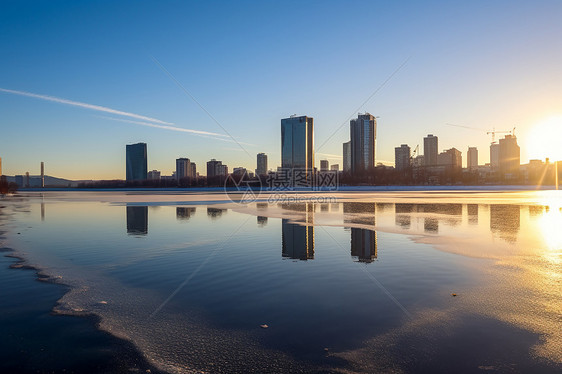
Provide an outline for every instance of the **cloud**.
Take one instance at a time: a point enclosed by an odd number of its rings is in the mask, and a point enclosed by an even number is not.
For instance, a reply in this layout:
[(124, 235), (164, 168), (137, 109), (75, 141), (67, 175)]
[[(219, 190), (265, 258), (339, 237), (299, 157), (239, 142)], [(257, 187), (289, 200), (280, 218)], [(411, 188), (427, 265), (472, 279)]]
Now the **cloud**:
[(249, 143), (238, 142), (233, 138), (228, 135), (199, 130), (195, 130), (174, 126), (174, 123), (164, 121), (154, 118), (133, 113), (118, 110), (102, 106), (96, 105), (50, 96), (21, 91), (0, 88), (0, 92), (23, 96), (79, 107), (96, 111), (130, 118), (130, 119), (99, 116), (101, 118), (144, 126), (180, 132), (184, 132), (211, 139), (248, 145), (254, 145)]
[(337, 159), (341, 159), (344, 157), (341, 155), (332, 154), (326, 153), (316, 152), (316, 155), (323, 156), (327, 157), (325, 158)]
[(195, 130), (189, 129), (168, 125), (157, 124), (148, 122), (137, 121), (125, 119), (109, 117), (105, 116), (99, 116), (97, 117), (109, 120), (122, 122), (136, 124), (149, 127), (164, 129), (174, 131), (191, 133), (197, 135), (203, 135), (213, 137), (217, 136), (222, 137), (228, 137), (227, 135), (210, 132), (199, 130)]
[(164, 125), (173, 125), (173, 123), (163, 121), (153, 118), (133, 113), (121, 111), (106, 107), (85, 103), (64, 99), (51, 96), (43, 95), (22, 91), (12, 90), (0, 88), (0, 92), (9, 93), (22, 96), (30, 97), (53, 102), (69, 105), (102, 112), (118, 115), (156, 123)]

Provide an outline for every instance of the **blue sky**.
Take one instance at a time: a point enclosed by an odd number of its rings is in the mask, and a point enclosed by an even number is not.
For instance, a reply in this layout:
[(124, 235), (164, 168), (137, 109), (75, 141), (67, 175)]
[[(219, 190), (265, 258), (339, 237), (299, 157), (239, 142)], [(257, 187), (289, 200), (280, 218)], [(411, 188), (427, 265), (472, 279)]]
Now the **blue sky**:
[[(257, 152), (267, 152), (272, 169), (280, 163), (280, 119), (293, 114), (314, 116), (317, 165), (322, 157), (341, 164), (341, 144), (349, 139), (349, 119), (359, 107), (405, 60), (406, 64), (359, 110), (378, 115), (377, 160), (392, 164), (395, 146), (405, 143), (423, 146), (423, 136), (432, 133), (440, 137), (439, 149), (454, 147), (462, 150), (465, 163), (467, 146), (478, 146), (480, 163), (489, 162), (487, 129), (507, 130), (516, 126), (524, 162), (541, 155), (524, 141), (538, 122), (562, 114), (562, 1), (519, 2), (515, 1), (430, 2), (352, 1), (246, 1), (231, 2), (103, 1), (83, 2), (61, 1), (3, 1), (0, 5), (0, 88), (56, 97), (148, 117), (171, 126), (219, 134), (201, 135), (113, 120), (145, 121), (141, 119), (0, 91), (0, 151), (4, 174), (39, 173), (39, 161), (45, 161), (47, 174), (72, 179), (125, 178), (125, 144), (143, 141), (148, 143), (149, 167), (171, 175), (177, 157), (190, 157), (203, 172), (205, 162), (214, 157), (232, 167), (244, 166), (254, 170)], [(153, 59), (157, 59), (205, 110), (175, 84)], [(243, 145), (244, 151), (225, 135), (224, 129)], [(446, 126), (446, 122), (483, 130)]]

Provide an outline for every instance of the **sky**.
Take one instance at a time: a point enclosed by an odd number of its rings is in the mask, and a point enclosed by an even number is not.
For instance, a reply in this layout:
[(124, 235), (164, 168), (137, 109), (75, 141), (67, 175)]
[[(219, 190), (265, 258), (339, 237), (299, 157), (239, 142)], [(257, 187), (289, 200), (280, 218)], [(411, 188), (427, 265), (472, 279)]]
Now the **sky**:
[(405, 143), (423, 152), (423, 137), (430, 133), (439, 137), (439, 150), (455, 147), (463, 152), (464, 165), (468, 146), (478, 147), (480, 164), (489, 163), (490, 130), (507, 131), (516, 128), (523, 163), (534, 158), (562, 159), (558, 141), (546, 147), (542, 141), (559, 139), (562, 132), (562, 1), (463, 1), (447, 2), (369, 1), (266, 1), (1, 1), (0, 6), (0, 152), (4, 175), (38, 174), (40, 162), (44, 161), (47, 175), (71, 179), (123, 179), (125, 175), (125, 145), (138, 142), (148, 143), (148, 167), (170, 176), (179, 157), (189, 157), (204, 175), (206, 161), (216, 158), (231, 168), (242, 166), (254, 171), (257, 153), (266, 152), (272, 170), (280, 164), (280, 120), (294, 114), (314, 117), (316, 165), (322, 158), (341, 165), (342, 143), (349, 140), (349, 120), (362, 111), (378, 116), (376, 161), (393, 165), (395, 147)]

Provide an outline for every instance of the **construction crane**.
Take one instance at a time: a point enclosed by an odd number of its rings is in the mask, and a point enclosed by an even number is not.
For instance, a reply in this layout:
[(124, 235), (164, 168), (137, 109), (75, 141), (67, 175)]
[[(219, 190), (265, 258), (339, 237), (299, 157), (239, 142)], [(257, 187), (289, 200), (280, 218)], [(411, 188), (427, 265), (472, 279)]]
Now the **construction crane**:
[(494, 144), (495, 142), (495, 138), (496, 134), (504, 134), (502, 133), (509, 134), (514, 134), (515, 128), (515, 126), (512, 131), (496, 131), (494, 127), (492, 131), (488, 131), (487, 134), (488, 135), (492, 134), (492, 142), (490, 143)]
[(414, 158), (418, 155), (419, 149), (419, 144), (418, 144), (413, 151), (411, 156), (410, 157), (410, 163), (412, 163)]

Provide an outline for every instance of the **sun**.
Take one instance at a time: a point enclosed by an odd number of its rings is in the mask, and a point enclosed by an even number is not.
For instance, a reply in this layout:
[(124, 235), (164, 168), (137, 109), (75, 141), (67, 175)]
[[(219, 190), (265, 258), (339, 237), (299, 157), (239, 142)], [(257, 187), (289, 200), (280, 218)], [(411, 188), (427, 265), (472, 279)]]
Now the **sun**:
[(548, 157), (552, 161), (562, 161), (562, 115), (551, 117), (533, 126), (526, 140), (527, 148), (529, 159), (539, 159), (543, 160)]

